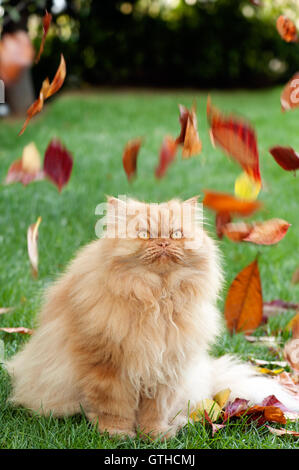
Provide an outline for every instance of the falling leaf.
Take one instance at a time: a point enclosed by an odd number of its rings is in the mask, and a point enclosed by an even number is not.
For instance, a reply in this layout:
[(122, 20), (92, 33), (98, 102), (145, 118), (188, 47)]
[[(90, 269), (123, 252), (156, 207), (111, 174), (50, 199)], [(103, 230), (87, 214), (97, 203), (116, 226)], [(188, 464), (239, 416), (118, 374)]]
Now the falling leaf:
[(252, 230), (252, 224), (250, 224), (243, 222), (238, 222), (234, 223), (229, 223), (225, 225), (222, 229), (222, 232), (226, 237), (235, 242), (240, 242), (242, 241), (249, 235)]
[(297, 431), (288, 430), (283, 428), (281, 428), (277, 429), (272, 427), (268, 425), (266, 425), (266, 426), (271, 433), (279, 436), (288, 435), (299, 436), (299, 432)]
[(229, 289), (225, 304), (225, 311), (224, 313), (228, 329), (232, 333), (235, 331), (252, 331), (258, 327), (262, 319), (262, 309), (263, 305), (262, 294), (262, 290), (258, 265), (257, 260), (254, 260), (251, 264), (246, 267), (236, 276)]
[(282, 111), (287, 111), (295, 108), (299, 106), (299, 73), (296, 73), (290, 80), (286, 85), (283, 90), (280, 97), (281, 107)]
[(294, 273), (292, 277), (292, 283), (294, 284), (299, 283), (299, 267)]
[(289, 171), (294, 171), (298, 169), (299, 169), (299, 154), (294, 151), (291, 147), (285, 147), (275, 146), (277, 147), (272, 147), (269, 151), (276, 161), (284, 170)]
[(0, 315), (3, 314), (9, 313), (10, 312), (14, 310), (14, 307), (2, 308), (4, 307), (0, 308)]
[(184, 144), (184, 143), (186, 132), (188, 118), (190, 114), (189, 110), (183, 105), (179, 104), (179, 110), (180, 114), (179, 119), (181, 126), (181, 131), (179, 136), (177, 137), (176, 142), (178, 144)]
[(137, 139), (130, 140), (126, 145), (124, 150), (122, 159), (123, 163), (123, 166), (129, 181), (133, 178), (136, 173), (137, 165), (137, 159), (140, 147), (142, 143), (142, 139), (140, 138), (135, 138)]
[(224, 232), (223, 231), (226, 225), (231, 222), (231, 216), (229, 212), (217, 212), (216, 215), (216, 232), (219, 239), (222, 239), (224, 234)]
[(47, 177), (57, 186), (60, 192), (64, 186), (68, 183), (71, 175), (73, 164), (73, 160), (72, 156), (59, 140), (53, 139), (49, 144), (47, 148), (45, 153), (44, 164), (44, 172)]
[(294, 22), (285, 16), (282, 15), (278, 17), (276, 24), (277, 30), (280, 36), (287, 42), (298, 42), (297, 30), (295, 25)]
[(177, 144), (175, 140), (170, 136), (166, 136), (163, 141), (160, 151), (159, 164), (155, 171), (155, 174), (157, 178), (162, 178), (165, 174), (169, 166), (174, 160), (176, 154), (177, 148)]
[(182, 154), (183, 158), (189, 158), (194, 155), (200, 154), (202, 149), (202, 144), (198, 134), (197, 126), (196, 107), (194, 103), (190, 111), (183, 105), (179, 105), (180, 116), (179, 118), (181, 126), (181, 131), (179, 136), (177, 137), (176, 142), (178, 144), (182, 144), (183, 146)]
[(259, 193), (261, 188), (261, 184), (260, 181), (256, 181), (252, 178), (245, 172), (244, 172), (239, 175), (235, 182), (235, 196), (239, 198), (240, 199), (248, 201), (253, 201), (257, 199)]
[(38, 244), (37, 246), (38, 238), (38, 229), (41, 222), (41, 217), (38, 217), (37, 222), (33, 224), (30, 225), (27, 232), (27, 243), (28, 253), (30, 261), (32, 268), (32, 273), (35, 278), (37, 278), (38, 274)]
[(40, 91), (38, 99), (28, 108), (27, 113), (27, 118), (19, 134), (22, 135), (32, 117), (39, 113), (43, 109), (44, 101), (57, 92), (62, 86), (65, 79), (66, 73), (66, 66), (64, 58), (61, 53), (61, 61), (54, 78), (50, 84), (47, 77), (43, 82), (42, 87)]
[(15, 31), (17, 32), (4, 34), (2, 39), (0, 42), (0, 77), (6, 85), (10, 85), (17, 80), (24, 69), (31, 66), (34, 56), (34, 50), (29, 37), (25, 31)]
[(0, 328), (0, 332), (1, 331), (8, 333), (14, 333), (29, 334), (29, 335), (33, 334), (33, 330), (28, 328), (22, 327), (7, 327), (9, 328), (4, 327), (2, 328)]
[(210, 418), (213, 422), (217, 420), (220, 415), (222, 411), (220, 407), (217, 402), (211, 399), (203, 399), (203, 400), (196, 404), (196, 409), (190, 414), (190, 418), (194, 421), (201, 421), (203, 416), (206, 411)]
[(271, 219), (267, 221), (263, 222), (258, 222), (254, 224), (252, 229), (248, 235), (242, 240), (253, 243), (261, 245), (272, 245), (277, 243), (282, 240), (286, 234), (291, 224), (281, 219), (275, 218), (277, 219)]
[(243, 168), (246, 173), (256, 181), (260, 183), (261, 179), (259, 165), (259, 158), (255, 132), (251, 125), (243, 120), (232, 115), (225, 116), (212, 105), (210, 97), (208, 97), (207, 108), (207, 115), (209, 123), (211, 127), (210, 132), (211, 139), (213, 144), (220, 147), (227, 154), (236, 161)]
[(44, 177), (43, 169), (42, 171), (41, 166), (40, 155), (33, 141), (31, 143), (24, 147), (21, 159), (14, 161), (9, 168), (5, 181), (6, 184), (10, 184), (16, 182), (20, 182), (25, 186), (33, 181), (42, 180)]
[(231, 214), (243, 216), (248, 216), (252, 214), (259, 209), (263, 205), (257, 201), (245, 201), (235, 198), (234, 196), (227, 193), (216, 192), (207, 190), (204, 190), (205, 196), (203, 201), (203, 205), (217, 212), (225, 212)]
[(214, 401), (216, 401), (220, 408), (223, 409), (227, 403), (229, 399), (231, 392), (232, 391), (228, 388), (226, 388), (217, 393), (213, 398)]
[(49, 28), (51, 24), (52, 19), (52, 15), (49, 13), (48, 13), (46, 9), (46, 12), (42, 20), (43, 26), (43, 35), (39, 51), (35, 60), (36, 65), (39, 61), (42, 53), (44, 49), (44, 46), (46, 38)]

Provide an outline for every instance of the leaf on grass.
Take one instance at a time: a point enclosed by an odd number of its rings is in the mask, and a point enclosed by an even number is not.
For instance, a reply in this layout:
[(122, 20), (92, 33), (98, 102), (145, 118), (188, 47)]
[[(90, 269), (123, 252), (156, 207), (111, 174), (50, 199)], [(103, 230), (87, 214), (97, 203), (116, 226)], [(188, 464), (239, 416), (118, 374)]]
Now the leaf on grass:
[(275, 336), (260, 336), (260, 337), (248, 335), (244, 335), (244, 338), (249, 342), (255, 344), (253, 343), (257, 343), (259, 344), (264, 343), (271, 346), (278, 346), (277, 339)]
[(0, 77), (6, 85), (10, 85), (18, 79), (23, 70), (27, 67), (31, 66), (34, 56), (34, 50), (30, 39), (28, 35), (25, 31), (15, 31), (17, 32), (4, 34), (2, 39), (0, 42)]
[(299, 73), (297, 72), (289, 81), (284, 88), (281, 94), (280, 100), (281, 104), (281, 107), (282, 111), (287, 111), (295, 108), (299, 106)]
[(14, 310), (14, 307), (9, 307), (5, 308), (4, 307), (0, 308), (0, 315), (3, 314), (5, 314), (10, 312)]
[(287, 42), (298, 42), (297, 30), (295, 25), (293, 21), (283, 15), (282, 15), (278, 17), (276, 24), (277, 30), (282, 39), (283, 39)]
[[(298, 401), (299, 399), (299, 385), (298, 380), (297, 380), (297, 384), (296, 382), (296, 375), (293, 375), (288, 372), (284, 371), (284, 372), (278, 375), (275, 379), (277, 381), (286, 389), (287, 389), (289, 393), (298, 397)], [(299, 379), (298, 375), (297, 378), (298, 379)]]
[(227, 406), (226, 407), (224, 414), (223, 422), (227, 422), (226, 421), (234, 416), (238, 416), (247, 410), (249, 401), (244, 399), (238, 398), (236, 398), (233, 402), (229, 402)]
[[(292, 337), (295, 339), (299, 339), (299, 311), (292, 319), (288, 325), (292, 331)], [(298, 305), (297, 304), (293, 304), (296, 305), (298, 308)]]
[(205, 421), (206, 421), (210, 424), (212, 431), (212, 437), (214, 437), (215, 433), (226, 426), (225, 424), (219, 424), (213, 423), (213, 422), (210, 417), (206, 410), (204, 412)]
[(177, 144), (175, 140), (170, 136), (166, 136), (163, 140), (162, 147), (161, 145), (159, 160), (159, 164), (155, 171), (155, 174), (157, 178), (162, 178), (165, 174), (170, 164), (174, 161), (177, 149)]
[(64, 58), (61, 53), (61, 58), (59, 66), (52, 82), (50, 84), (47, 77), (43, 82), (42, 87), (40, 91), (38, 99), (28, 108), (27, 113), (27, 117), (25, 122), (19, 134), (22, 135), (32, 117), (39, 113), (43, 109), (44, 101), (50, 97), (58, 91), (62, 86), (65, 79), (66, 73), (66, 66)]
[(281, 428), (277, 429), (272, 427), (268, 425), (266, 425), (266, 426), (271, 433), (279, 436), (288, 435), (299, 436), (299, 432), (297, 431), (288, 430), (283, 428)]
[(287, 147), (275, 146), (277, 147), (272, 147), (269, 151), (274, 158), (275, 160), (284, 170), (289, 171), (294, 171), (298, 169), (299, 169), (299, 154), (294, 151), (291, 147)]
[(226, 226), (228, 224), (231, 222), (231, 216), (229, 212), (217, 212), (216, 215), (216, 232), (219, 239), (222, 239), (224, 234), (223, 230)]
[(251, 264), (244, 268), (235, 278), (230, 287), (226, 298), (224, 315), (226, 320), (227, 326), (230, 332), (251, 331), (255, 330), (258, 327), (262, 320), (262, 309), (263, 305), (262, 294), (262, 289), (257, 259), (256, 261), (255, 259)]
[(228, 401), (231, 393), (231, 390), (228, 388), (226, 388), (217, 393), (213, 398), (213, 400), (217, 402), (217, 403), (220, 407), (222, 409), (224, 408)]
[(259, 372), (259, 373), (273, 376), (277, 375), (283, 372), (284, 370), (283, 368), (275, 369), (270, 369), (263, 367), (256, 367), (257, 372)]
[(12, 163), (8, 171), (5, 181), (6, 184), (10, 184), (16, 182), (21, 182), (24, 186), (34, 181), (41, 180), (45, 177), (41, 167), (40, 155), (33, 141), (26, 146), (24, 147), (21, 160), (19, 159)]
[(128, 141), (124, 149), (122, 160), (123, 162), (123, 166), (129, 181), (135, 176), (137, 167), (137, 159), (141, 144), (142, 144), (142, 140), (141, 138), (138, 138)]
[(43, 28), (43, 35), (39, 50), (39, 51), (35, 60), (35, 64), (37, 64), (39, 61), (42, 53), (44, 49), (44, 46), (46, 38), (49, 28), (51, 24), (52, 19), (52, 15), (49, 13), (48, 13), (46, 9), (46, 12), (42, 20)]
[(204, 416), (205, 412), (209, 415), (210, 419), (214, 422), (218, 419), (222, 411), (220, 407), (217, 402), (211, 399), (203, 399), (203, 400), (197, 403), (196, 405), (196, 409), (190, 414), (190, 418), (194, 421), (196, 422), (198, 421), (202, 421), (202, 417)]
[(223, 422), (225, 422), (230, 418), (234, 417), (238, 417), (246, 415), (250, 421), (257, 421), (257, 425), (263, 425), (267, 421), (276, 422), (286, 424), (286, 419), (282, 410), (279, 406), (283, 406), (276, 398), (275, 404), (276, 406), (271, 405), (267, 405), (267, 403), (271, 403), (270, 397), (274, 404), (273, 396), (266, 398), (261, 405), (248, 406), (248, 401), (243, 399), (237, 398), (231, 403), (228, 404), (225, 411), (224, 416)]
[(258, 365), (263, 365), (278, 366), (283, 368), (287, 366), (288, 365), (286, 361), (278, 361), (264, 360), (251, 357), (250, 358), (250, 362), (251, 362)]
[(41, 217), (38, 217), (37, 222), (33, 224), (30, 225), (27, 232), (27, 246), (29, 258), (31, 265), (32, 269), (32, 273), (35, 278), (37, 278), (38, 274), (38, 229), (41, 222)]
[(263, 205), (257, 201), (244, 201), (236, 198), (232, 195), (226, 193), (204, 190), (205, 196), (203, 202), (204, 206), (217, 212), (225, 212), (234, 215), (244, 216), (248, 216), (252, 214), (259, 209)]
[(248, 201), (252, 201), (256, 200), (260, 191), (261, 187), (261, 181), (256, 181), (245, 172), (242, 172), (236, 180), (234, 189), (236, 198), (237, 197), (240, 199)]
[(213, 144), (220, 147), (228, 155), (232, 158), (243, 168), (246, 173), (256, 181), (260, 182), (261, 180), (259, 165), (259, 157), (255, 132), (251, 125), (247, 122), (239, 118), (232, 115), (225, 115), (212, 105), (210, 97), (208, 97), (207, 108), (207, 115), (210, 126), (210, 136)]
[(33, 334), (33, 330), (28, 328), (22, 327), (2, 327), (0, 330), (1, 331), (8, 333), (14, 333), (29, 334), (29, 335)]
[(54, 139), (50, 141), (45, 153), (44, 164), (44, 172), (47, 177), (58, 187), (59, 193), (63, 187), (67, 184), (70, 178), (72, 170), (73, 164), (73, 159), (70, 153), (62, 144), (58, 139)]

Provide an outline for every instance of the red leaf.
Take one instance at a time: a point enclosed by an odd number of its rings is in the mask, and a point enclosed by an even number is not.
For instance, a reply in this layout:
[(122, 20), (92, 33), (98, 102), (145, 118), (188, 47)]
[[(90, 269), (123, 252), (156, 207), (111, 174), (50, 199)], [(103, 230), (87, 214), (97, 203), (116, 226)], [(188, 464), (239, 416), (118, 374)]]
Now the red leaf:
[(66, 66), (64, 58), (61, 53), (61, 59), (60, 64), (53, 80), (50, 85), (48, 78), (43, 81), (42, 87), (40, 91), (38, 99), (34, 101), (34, 103), (28, 108), (27, 113), (27, 118), (20, 132), (19, 131), (19, 136), (22, 135), (32, 117), (38, 113), (43, 109), (44, 101), (58, 91), (61, 87), (65, 79), (66, 73)]
[(137, 159), (142, 140), (141, 138), (135, 138), (137, 139), (130, 140), (126, 145), (124, 150), (122, 159), (123, 163), (123, 166), (129, 181), (135, 176), (137, 167)]
[(275, 146), (277, 147), (272, 147), (269, 151), (276, 161), (284, 170), (289, 171), (295, 171), (295, 170), (299, 169), (299, 154), (294, 151), (291, 147), (287, 147)]
[(53, 139), (49, 144), (47, 148), (45, 153), (44, 166), (44, 172), (50, 179), (58, 188), (60, 193), (63, 186), (67, 184), (70, 178), (71, 173), (73, 164), (73, 159), (71, 155), (61, 143), (58, 139)]
[(280, 100), (281, 102), (282, 111), (285, 111), (290, 110), (299, 106), (299, 73), (296, 73), (286, 85), (283, 90), (281, 94)]
[(259, 158), (255, 132), (249, 123), (239, 118), (232, 115), (224, 115), (213, 106), (209, 96), (207, 104), (207, 113), (208, 121), (211, 127), (210, 132), (212, 143), (220, 147), (244, 169), (248, 175), (260, 183), (261, 179), (259, 165)]
[(35, 60), (36, 65), (39, 61), (42, 53), (44, 49), (44, 46), (46, 38), (49, 28), (51, 24), (52, 19), (52, 15), (49, 13), (48, 13), (46, 9), (46, 12), (44, 16), (42, 21), (43, 25), (43, 35), (39, 51)]
[(205, 206), (217, 212), (229, 212), (227, 213), (243, 216), (248, 216), (252, 214), (261, 207), (261, 203), (257, 201), (246, 201), (238, 199), (232, 195), (225, 193), (204, 190), (205, 196), (203, 202)]
[(225, 422), (230, 418), (234, 416), (238, 416), (242, 413), (248, 409), (248, 405), (249, 401), (244, 399), (236, 398), (233, 402), (229, 402), (225, 410), (223, 422)]
[(217, 212), (216, 215), (216, 232), (219, 239), (222, 239), (224, 234), (224, 230), (227, 224), (229, 224), (231, 221), (231, 216), (229, 212)]
[(10, 328), (2, 327), (4, 328), (0, 328), (0, 332), (1, 331), (8, 333), (14, 333), (29, 334), (29, 335), (33, 334), (33, 330), (28, 328), (22, 327), (14, 327)]
[(287, 42), (298, 42), (297, 30), (295, 25), (292, 20), (291, 20), (285, 16), (282, 15), (278, 17), (276, 24), (277, 30), (280, 36)]
[(175, 140), (170, 136), (166, 136), (163, 141), (160, 151), (159, 164), (155, 171), (156, 178), (160, 178), (164, 176), (169, 166), (173, 161), (175, 157), (177, 149), (177, 144)]
[(212, 429), (212, 437), (214, 437), (214, 434), (219, 430), (225, 427), (227, 425), (223, 424), (217, 424), (213, 423), (209, 415), (205, 409), (204, 412), (205, 419), (210, 425)]

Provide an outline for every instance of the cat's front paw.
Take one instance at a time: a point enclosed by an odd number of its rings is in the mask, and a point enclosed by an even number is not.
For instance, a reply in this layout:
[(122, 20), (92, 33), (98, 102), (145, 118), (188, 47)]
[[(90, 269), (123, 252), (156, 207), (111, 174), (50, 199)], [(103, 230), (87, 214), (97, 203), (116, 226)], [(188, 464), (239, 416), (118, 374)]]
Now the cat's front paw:
[(136, 437), (136, 433), (134, 429), (129, 420), (125, 420), (119, 417), (114, 416), (107, 414), (99, 415), (91, 412), (88, 416), (89, 420), (95, 425), (96, 425), (99, 432), (103, 433), (108, 431), (109, 436), (117, 436), (123, 438), (129, 437), (133, 438)]
[(140, 426), (140, 437), (144, 439), (148, 439), (153, 440), (158, 439), (165, 440), (169, 439), (175, 435), (177, 431), (177, 430), (176, 426), (166, 425), (168, 424), (162, 423), (151, 423), (153, 424), (148, 424), (145, 426)]

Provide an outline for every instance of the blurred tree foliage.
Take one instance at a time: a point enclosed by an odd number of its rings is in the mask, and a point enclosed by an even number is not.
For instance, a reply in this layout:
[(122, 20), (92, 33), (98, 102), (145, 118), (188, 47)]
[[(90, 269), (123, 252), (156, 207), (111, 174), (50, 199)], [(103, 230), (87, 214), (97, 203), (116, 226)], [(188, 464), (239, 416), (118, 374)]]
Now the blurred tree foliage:
[[(285, 81), (299, 69), (299, 44), (286, 44), (278, 34), (275, 26), (277, 14), (283, 14), (283, 1), (279, 0), (271, 14), (269, 0), (265, 0), (265, 10), (261, 7), (256, 7), (248, 0), (65, 0), (65, 7), (60, 13), (54, 14), (54, 22), (47, 39), (44, 53), (40, 62), (33, 70), (34, 78), (38, 89), (45, 76), (54, 74), (58, 65), (60, 52), (64, 53), (68, 68), (68, 84), (74, 86), (83, 82), (95, 85), (137, 85), (175, 87), (252, 87), (265, 86)], [(41, 35), (41, 9), (30, 1), (27, 9), (29, 33), (38, 47)], [(289, 12), (294, 0), (284, 0)], [(46, 3), (49, 11), (53, 5), (51, 1)], [(299, 17), (295, 7), (292, 12)]]

